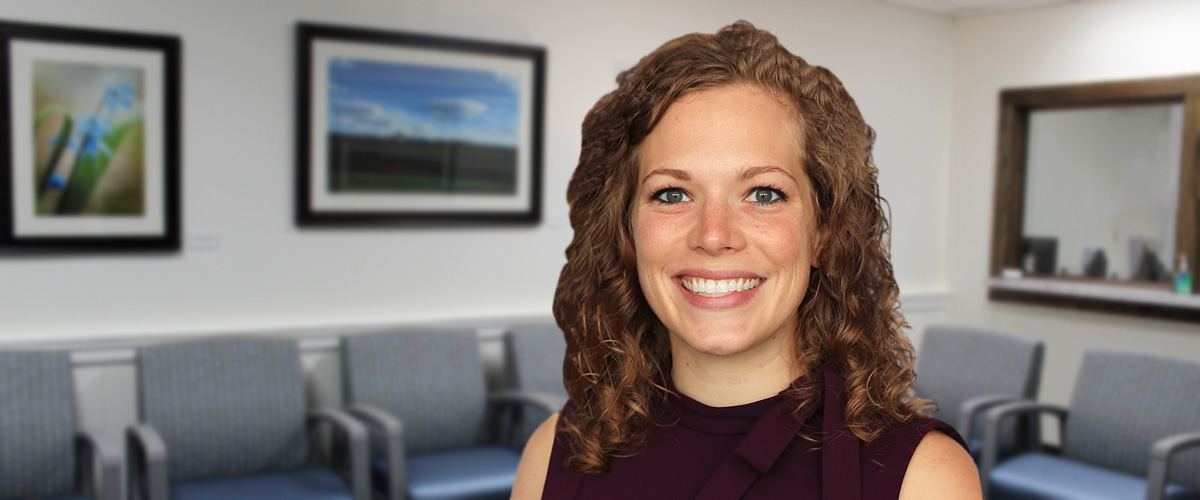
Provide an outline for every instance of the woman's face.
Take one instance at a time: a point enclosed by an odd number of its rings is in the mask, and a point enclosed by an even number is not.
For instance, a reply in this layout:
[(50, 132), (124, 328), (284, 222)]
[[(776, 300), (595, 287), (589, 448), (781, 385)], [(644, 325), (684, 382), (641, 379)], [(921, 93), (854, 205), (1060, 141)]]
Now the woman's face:
[(672, 105), (641, 145), (637, 192), (632, 213), (632, 226), (640, 283), (650, 306), (670, 332), (673, 352), (712, 356), (734, 356), (753, 352), (777, 357), (788, 347), (798, 323), (798, 307), (808, 287), (810, 266), (816, 267), (819, 239), (810, 183), (801, 163), (795, 114), (771, 95), (755, 86), (739, 85), (689, 93)]

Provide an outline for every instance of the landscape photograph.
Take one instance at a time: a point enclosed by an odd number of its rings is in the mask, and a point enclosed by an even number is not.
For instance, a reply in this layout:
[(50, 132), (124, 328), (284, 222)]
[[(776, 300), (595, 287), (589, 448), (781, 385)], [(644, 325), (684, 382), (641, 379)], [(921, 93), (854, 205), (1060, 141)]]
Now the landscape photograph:
[(456, 193), (513, 195), (517, 189), (519, 91), (515, 76), (492, 70), (401, 63), (340, 57), (328, 61), (328, 190), (332, 193)]

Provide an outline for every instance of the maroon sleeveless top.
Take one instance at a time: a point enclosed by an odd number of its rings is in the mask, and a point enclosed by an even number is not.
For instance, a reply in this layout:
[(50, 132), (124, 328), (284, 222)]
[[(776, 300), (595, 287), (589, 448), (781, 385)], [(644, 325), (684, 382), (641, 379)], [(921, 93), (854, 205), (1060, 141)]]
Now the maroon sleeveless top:
[[(677, 424), (651, 429), (646, 445), (637, 455), (611, 458), (611, 470), (603, 474), (576, 474), (565, 468), (570, 449), (566, 435), (557, 434), (543, 491), (543, 499), (592, 499), (641, 498), (657, 500), (688, 499), (708, 500), (757, 499), (845, 500), (897, 498), (910, 458), (925, 434), (936, 429), (965, 444), (951, 426), (933, 418), (921, 417), (893, 425), (880, 439), (865, 444), (845, 428), (841, 393), (843, 381), (829, 362), (812, 376), (823, 377), (825, 395), (795, 415), (795, 401), (781, 394), (765, 400), (733, 407), (712, 408), (682, 395), (668, 399), (667, 415), (678, 416)], [(561, 415), (566, 418), (576, 410), (573, 403), (568, 402)], [(812, 377), (801, 377), (794, 385), (811, 383)]]

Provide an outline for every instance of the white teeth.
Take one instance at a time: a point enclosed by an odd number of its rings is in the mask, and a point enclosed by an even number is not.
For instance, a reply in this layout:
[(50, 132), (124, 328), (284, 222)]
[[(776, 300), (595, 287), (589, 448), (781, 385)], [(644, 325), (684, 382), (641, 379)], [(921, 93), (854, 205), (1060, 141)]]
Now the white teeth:
[(684, 288), (695, 294), (710, 297), (718, 297), (726, 295), (730, 293), (744, 291), (752, 289), (760, 284), (762, 280), (757, 278), (749, 279), (744, 278), (724, 280), (718, 280), (694, 279), (686, 278), (682, 280)]

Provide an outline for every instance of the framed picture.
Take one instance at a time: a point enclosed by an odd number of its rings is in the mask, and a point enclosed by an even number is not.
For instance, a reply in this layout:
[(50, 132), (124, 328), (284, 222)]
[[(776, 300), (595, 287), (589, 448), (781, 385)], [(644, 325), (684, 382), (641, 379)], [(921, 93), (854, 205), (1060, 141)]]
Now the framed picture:
[(402, 33), (299, 23), (297, 30), (298, 59), (297, 174), (297, 223), (302, 226), (357, 225), (536, 224), (540, 219), (541, 150), (545, 53), (543, 48)]
[(0, 251), (178, 250), (180, 246), (180, 153), (179, 149), (180, 83), (180, 42), (178, 37), (0, 22), (0, 141)]

